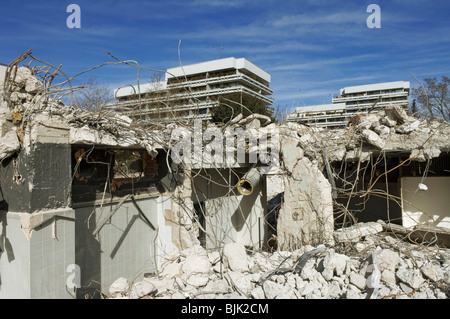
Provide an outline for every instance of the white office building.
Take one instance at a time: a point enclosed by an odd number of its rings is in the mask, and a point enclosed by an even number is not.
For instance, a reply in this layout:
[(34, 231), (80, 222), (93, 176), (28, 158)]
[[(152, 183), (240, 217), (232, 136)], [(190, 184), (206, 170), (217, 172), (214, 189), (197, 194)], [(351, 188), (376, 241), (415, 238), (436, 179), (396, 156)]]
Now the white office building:
[(288, 114), (287, 120), (301, 123), (306, 125), (329, 128), (340, 128), (345, 126), (348, 122), (350, 118), (358, 114), (366, 114), (373, 110), (395, 105), (408, 108), (408, 99), (410, 88), (410, 82), (406, 81), (398, 81), (394, 82), (390, 82), (356, 86), (346, 87), (340, 90), (340, 96), (332, 98), (332, 104), (317, 105), (302, 107), (297, 107), (294, 113)]
[(7, 65), (0, 63), (0, 85), (3, 86), (5, 74), (6, 73)]
[(156, 122), (190, 120), (194, 118), (200, 118), (204, 120), (212, 120), (212, 108), (219, 105), (219, 97), (234, 93), (252, 96), (269, 107), (274, 102), (270, 97), (274, 91), (269, 87), (271, 78), (268, 73), (246, 59), (230, 57), (221, 59), (167, 69), (164, 81), (149, 83), (138, 86), (125, 86), (115, 90), (115, 98), (117, 102), (108, 106), (122, 114), (146, 120), (150, 124)]

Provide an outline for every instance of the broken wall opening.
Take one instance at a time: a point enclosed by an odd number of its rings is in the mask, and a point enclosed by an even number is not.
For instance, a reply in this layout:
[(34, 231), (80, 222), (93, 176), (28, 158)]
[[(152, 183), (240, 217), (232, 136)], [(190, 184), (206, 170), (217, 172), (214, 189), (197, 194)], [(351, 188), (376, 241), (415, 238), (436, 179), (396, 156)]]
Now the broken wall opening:
[(247, 195), (242, 194), (237, 190), (238, 183), (248, 174), (249, 168), (228, 168), (215, 169), (201, 169), (192, 171), (192, 194), (191, 198), (197, 210), (197, 222), (200, 228), (199, 232), (200, 242), (204, 243), (204, 247), (210, 249), (217, 249), (229, 242), (239, 242), (253, 250), (261, 250), (266, 244), (267, 240), (266, 203), (265, 177), (259, 184), (254, 185), (252, 192)]
[(159, 233), (157, 227), (164, 213), (163, 207), (170, 207), (169, 201), (158, 189), (158, 184), (168, 171), (163, 150), (153, 159), (144, 149), (123, 149), (86, 145), (73, 145), (71, 152), (73, 178), (72, 183), (72, 202), (76, 214), (75, 231), (75, 263), (80, 266), (81, 286), (77, 290), (77, 298), (100, 298), (104, 287), (109, 285), (119, 276), (142, 278), (147, 273), (153, 274), (156, 268), (158, 247), (154, 244)]
[(335, 228), (347, 227), (357, 222), (367, 222), (380, 220), (399, 225), (404, 223), (402, 187), (402, 179), (410, 177), (419, 177), (417, 184), (421, 181), (426, 181), (427, 177), (441, 177), (450, 176), (450, 155), (442, 153), (439, 157), (427, 160), (423, 162), (415, 161), (408, 161), (410, 154), (402, 153), (373, 154), (368, 162), (349, 162), (333, 163), (332, 167), (335, 175), (337, 194), (334, 204), (335, 220)]
[(154, 159), (144, 150), (128, 150), (87, 146), (72, 146), (72, 169), (73, 173), (72, 194), (72, 199), (74, 203), (88, 202), (113, 197), (122, 197), (129, 194), (137, 195), (153, 193), (164, 189), (159, 188), (159, 184), (168, 171), (167, 165), (165, 159), (165, 153), (162, 149)]

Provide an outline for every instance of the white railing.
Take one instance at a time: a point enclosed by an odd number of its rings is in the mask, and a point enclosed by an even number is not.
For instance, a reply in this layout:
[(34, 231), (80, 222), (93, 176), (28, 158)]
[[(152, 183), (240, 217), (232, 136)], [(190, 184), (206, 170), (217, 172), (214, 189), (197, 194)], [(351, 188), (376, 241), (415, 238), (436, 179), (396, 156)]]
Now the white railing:
[(374, 94), (372, 95), (366, 94), (358, 96), (350, 96), (346, 97), (344, 96), (332, 98), (332, 102), (335, 103), (345, 102), (350, 101), (364, 100), (371, 99), (376, 99), (379, 97), (385, 98), (394, 97), (406, 97), (408, 96), (408, 92), (398, 92), (396, 93), (386, 93)]
[(187, 89), (190, 87), (194, 87), (199, 86), (215, 84), (233, 81), (238, 80), (244, 80), (249, 83), (253, 84), (256, 87), (262, 91), (265, 91), (268, 95), (272, 95), (274, 91), (268, 87), (259, 82), (244, 74), (240, 73), (241, 74), (236, 74), (218, 77), (212, 77), (199, 80), (192, 81), (188, 81), (179, 83), (168, 84), (167, 87), (170, 88), (181, 88), (183, 87)]

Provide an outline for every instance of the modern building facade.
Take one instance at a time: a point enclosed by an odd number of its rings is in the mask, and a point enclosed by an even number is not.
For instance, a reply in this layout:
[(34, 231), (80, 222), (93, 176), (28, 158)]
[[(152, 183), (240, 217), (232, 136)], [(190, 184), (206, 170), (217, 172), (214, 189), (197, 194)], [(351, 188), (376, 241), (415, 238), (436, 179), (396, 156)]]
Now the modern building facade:
[(340, 96), (332, 98), (332, 104), (316, 105), (296, 108), (295, 112), (288, 115), (287, 120), (301, 123), (306, 125), (329, 128), (337, 128), (344, 127), (348, 122), (350, 118), (358, 114), (366, 114), (373, 110), (395, 105), (408, 108), (408, 99), (410, 88), (410, 82), (406, 81), (389, 82), (357, 86), (346, 87), (340, 90)]
[(3, 82), (5, 73), (6, 71), (7, 65), (6, 65), (2, 63), (0, 63), (0, 82)]
[(138, 86), (127, 86), (116, 89), (115, 94), (116, 103), (108, 106), (124, 115), (135, 117), (150, 123), (172, 121), (189, 121), (197, 117), (207, 121), (212, 119), (212, 109), (219, 105), (219, 98), (234, 93), (253, 97), (268, 107), (274, 102), (270, 97), (274, 91), (269, 87), (271, 79), (270, 74), (246, 59), (230, 57), (222, 59), (210, 61), (167, 69), (164, 80)]

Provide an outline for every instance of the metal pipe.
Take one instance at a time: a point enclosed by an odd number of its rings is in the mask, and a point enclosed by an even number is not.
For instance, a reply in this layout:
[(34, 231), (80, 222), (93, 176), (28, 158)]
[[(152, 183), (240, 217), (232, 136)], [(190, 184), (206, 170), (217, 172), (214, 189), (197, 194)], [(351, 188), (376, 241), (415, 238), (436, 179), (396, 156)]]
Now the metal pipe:
[(261, 174), (257, 168), (251, 168), (247, 173), (242, 179), (240, 179), (237, 185), (238, 192), (242, 195), (247, 196), (252, 194), (254, 190), (259, 184), (262, 178)]

